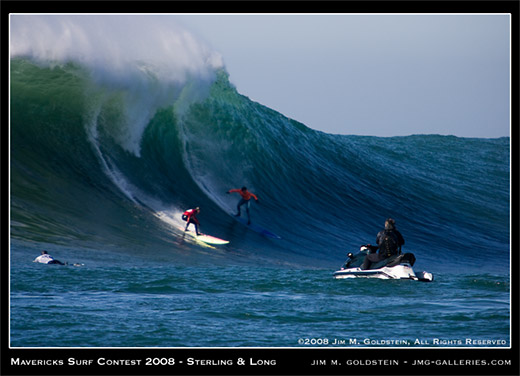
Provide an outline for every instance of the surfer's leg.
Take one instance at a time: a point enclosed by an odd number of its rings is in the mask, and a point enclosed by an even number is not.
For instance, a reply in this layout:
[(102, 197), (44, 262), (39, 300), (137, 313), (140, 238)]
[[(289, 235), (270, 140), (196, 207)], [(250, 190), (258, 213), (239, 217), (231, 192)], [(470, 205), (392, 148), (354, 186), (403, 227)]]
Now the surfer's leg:
[(245, 203), (247, 202), (242, 198), (242, 200), (241, 198), (237, 205), (237, 214), (234, 216), (241, 216), (241, 206)]
[(250, 205), (250, 201), (247, 201), (246, 207), (246, 211), (248, 220), (248, 226), (251, 223), (250, 218), (250, 213), (249, 209)]
[(197, 235), (200, 235), (199, 230), (197, 223), (190, 219), (190, 221), (188, 223), (186, 227), (186, 232), (188, 229), (189, 224), (193, 224), (195, 228), (195, 231)]

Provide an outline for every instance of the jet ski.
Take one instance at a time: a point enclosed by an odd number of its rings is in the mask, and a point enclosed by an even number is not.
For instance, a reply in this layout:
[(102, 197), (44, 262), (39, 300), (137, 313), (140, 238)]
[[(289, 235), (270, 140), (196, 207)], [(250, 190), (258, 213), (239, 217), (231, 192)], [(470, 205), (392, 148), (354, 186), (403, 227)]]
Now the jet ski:
[(392, 256), (379, 262), (374, 263), (367, 269), (361, 269), (365, 257), (370, 253), (376, 252), (374, 247), (369, 245), (363, 245), (357, 254), (348, 253), (348, 259), (340, 270), (333, 273), (334, 279), (359, 278), (399, 279), (408, 279), (429, 282), (433, 281), (433, 274), (425, 271), (419, 272), (415, 272), (412, 268), (415, 262), (415, 256), (411, 253), (400, 253)]

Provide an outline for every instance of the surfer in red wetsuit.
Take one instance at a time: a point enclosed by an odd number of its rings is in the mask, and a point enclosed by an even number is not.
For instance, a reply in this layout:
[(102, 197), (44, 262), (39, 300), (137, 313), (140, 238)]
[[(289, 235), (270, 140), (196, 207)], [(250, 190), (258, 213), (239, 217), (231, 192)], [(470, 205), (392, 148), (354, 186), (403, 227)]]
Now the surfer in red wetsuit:
[(246, 206), (246, 211), (248, 218), (248, 224), (250, 224), (251, 223), (250, 218), (250, 214), (249, 210), (250, 204), (250, 199), (253, 197), (258, 204), (258, 199), (256, 195), (248, 191), (246, 187), (242, 187), (241, 189), (232, 189), (225, 193), (228, 193), (226, 194), (235, 193), (239, 193), (241, 197), (241, 199), (237, 205), (237, 210), (238, 210), (237, 214), (234, 215), (238, 217), (241, 215), (241, 206), (245, 204)]
[(200, 214), (200, 209), (201, 208), (197, 207), (194, 209), (189, 209), (184, 212), (182, 216), (183, 220), (187, 221), (186, 228), (185, 226), (185, 231), (188, 231), (188, 228), (189, 224), (194, 224), (196, 233), (198, 235), (202, 235), (199, 231), (198, 226), (200, 226), (200, 224), (196, 216), (199, 212)]

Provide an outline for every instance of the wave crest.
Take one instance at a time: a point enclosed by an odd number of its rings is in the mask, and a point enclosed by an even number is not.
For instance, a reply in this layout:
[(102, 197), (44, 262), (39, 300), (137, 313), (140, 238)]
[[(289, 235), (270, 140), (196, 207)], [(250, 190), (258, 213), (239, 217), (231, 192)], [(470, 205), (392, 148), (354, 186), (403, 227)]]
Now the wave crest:
[[(165, 18), (141, 16), (109, 16), (95, 17), (89, 16), (17, 15), (11, 17), (10, 53), (12, 58), (19, 57), (29, 58), (45, 66), (53, 66), (73, 62), (87, 69), (95, 85), (108, 92), (104, 97), (111, 101), (117, 95), (122, 104), (122, 115), (125, 125), (116, 137), (122, 147), (136, 155), (140, 155), (141, 137), (148, 123), (159, 108), (173, 105), (187, 87), (191, 95), (182, 95), (182, 102), (199, 100), (207, 95), (210, 85), (215, 81), (215, 72), (224, 68), (221, 55), (211, 49), (188, 32)], [(198, 93), (193, 94), (194, 87)], [(100, 112), (94, 108), (93, 112)]]

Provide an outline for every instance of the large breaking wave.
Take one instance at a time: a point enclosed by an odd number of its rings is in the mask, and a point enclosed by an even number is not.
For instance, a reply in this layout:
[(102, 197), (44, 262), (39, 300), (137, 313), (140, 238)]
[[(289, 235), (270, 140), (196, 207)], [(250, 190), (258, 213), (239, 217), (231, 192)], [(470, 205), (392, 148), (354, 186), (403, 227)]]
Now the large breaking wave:
[[(274, 264), (337, 266), (349, 251), (374, 240), (386, 217), (394, 217), (406, 240), (406, 250), (415, 252), (420, 264), (440, 268), (481, 267), (492, 259), (497, 270), (509, 270), (510, 139), (471, 139), (426, 134), (392, 138), (330, 135), (311, 129), (241, 95), (231, 83), (220, 56), (169, 21), (155, 23), (130, 17), (22, 16), (11, 18), (11, 238), (55, 244), (77, 244), (103, 250), (112, 246), (132, 252), (160, 255), (190, 263), (195, 257), (218, 258), (226, 262), (266, 262)], [(245, 185), (258, 195), (261, 203), (252, 207), (252, 220), (282, 236), (280, 240), (266, 239), (235, 222), (230, 215), (238, 199), (224, 192)], [(192, 206), (200, 206), (203, 231), (232, 241), (226, 248), (210, 250), (182, 241), (180, 212)]]

